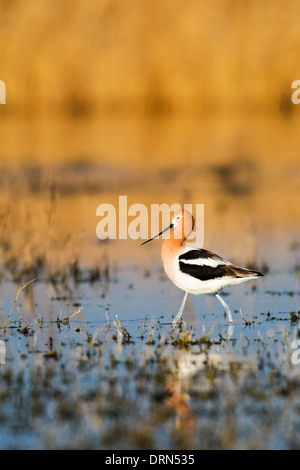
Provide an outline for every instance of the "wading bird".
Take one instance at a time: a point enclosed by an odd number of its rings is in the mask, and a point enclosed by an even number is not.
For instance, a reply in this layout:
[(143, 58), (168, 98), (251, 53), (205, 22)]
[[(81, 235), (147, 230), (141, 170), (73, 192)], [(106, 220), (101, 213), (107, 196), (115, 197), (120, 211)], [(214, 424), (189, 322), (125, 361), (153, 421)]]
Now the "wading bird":
[(211, 252), (204, 249), (197, 249), (184, 243), (192, 231), (194, 226), (194, 217), (185, 209), (175, 212), (171, 225), (152, 238), (141, 244), (143, 245), (158, 237), (163, 233), (171, 229), (170, 238), (164, 240), (162, 248), (162, 256), (163, 264), (166, 274), (176, 286), (186, 292), (179, 310), (173, 322), (174, 325), (181, 319), (187, 298), (189, 293), (196, 295), (205, 294), (214, 294), (222, 304), (227, 314), (230, 323), (233, 323), (232, 315), (230, 311), (229, 307), (218, 293), (225, 287), (241, 283), (264, 275), (263, 274), (235, 265), (230, 262)]

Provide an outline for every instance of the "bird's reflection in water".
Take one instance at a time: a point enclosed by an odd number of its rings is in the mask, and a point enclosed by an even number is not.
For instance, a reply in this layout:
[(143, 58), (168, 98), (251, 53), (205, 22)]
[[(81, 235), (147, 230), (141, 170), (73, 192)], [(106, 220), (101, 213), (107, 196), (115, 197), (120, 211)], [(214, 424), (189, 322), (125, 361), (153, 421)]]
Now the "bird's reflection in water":
[[(168, 394), (167, 402), (168, 406), (174, 410), (176, 414), (176, 431), (180, 433), (183, 438), (190, 442), (196, 430), (196, 418), (190, 405), (190, 391), (196, 385), (192, 382), (196, 379), (197, 374), (211, 367), (221, 371), (228, 371), (229, 363), (229, 358), (218, 352), (208, 350), (197, 354), (188, 349), (179, 349), (177, 355), (176, 365), (173, 369), (168, 378), (166, 387)], [(212, 385), (212, 381), (208, 380), (203, 381), (201, 376), (201, 382), (197, 381), (197, 389), (203, 392), (208, 392)], [(234, 330), (234, 325), (230, 323), (224, 341), (228, 341), (232, 337)]]

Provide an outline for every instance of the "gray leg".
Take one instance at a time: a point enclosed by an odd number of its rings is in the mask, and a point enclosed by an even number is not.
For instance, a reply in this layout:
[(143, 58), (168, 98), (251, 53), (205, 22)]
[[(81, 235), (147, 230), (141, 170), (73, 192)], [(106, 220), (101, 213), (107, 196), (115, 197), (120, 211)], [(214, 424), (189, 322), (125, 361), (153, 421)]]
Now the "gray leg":
[(185, 292), (185, 294), (182, 303), (178, 312), (175, 318), (172, 323), (173, 325), (175, 324), (181, 319), (186, 302), (188, 296), (188, 292)]
[(229, 307), (226, 303), (221, 297), (219, 294), (215, 294), (215, 295), (221, 303), (223, 306), (228, 316), (229, 322), (232, 323), (233, 323), (233, 321), (231, 313)]

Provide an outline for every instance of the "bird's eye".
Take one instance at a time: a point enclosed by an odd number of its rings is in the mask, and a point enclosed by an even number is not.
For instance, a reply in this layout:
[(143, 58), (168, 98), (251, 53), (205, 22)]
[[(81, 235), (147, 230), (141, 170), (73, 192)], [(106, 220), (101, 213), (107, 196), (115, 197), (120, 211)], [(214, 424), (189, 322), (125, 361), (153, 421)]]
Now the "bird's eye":
[(178, 220), (182, 217), (178, 215), (177, 217), (176, 215), (176, 220)]

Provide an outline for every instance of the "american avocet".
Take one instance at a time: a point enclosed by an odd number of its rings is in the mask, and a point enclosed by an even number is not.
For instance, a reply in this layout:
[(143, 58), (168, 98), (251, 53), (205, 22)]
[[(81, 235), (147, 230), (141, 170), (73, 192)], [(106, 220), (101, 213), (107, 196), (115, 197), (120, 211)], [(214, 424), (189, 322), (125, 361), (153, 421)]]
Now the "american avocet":
[(235, 265), (230, 262), (211, 252), (204, 249), (196, 249), (183, 243), (192, 231), (194, 226), (194, 218), (186, 209), (175, 212), (171, 225), (152, 238), (141, 244), (143, 245), (158, 237), (168, 230), (174, 229), (171, 233), (169, 239), (165, 239), (162, 248), (162, 258), (165, 271), (167, 275), (173, 282), (176, 286), (185, 291), (185, 294), (179, 310), (173, 322), (174, 325), (181, 319), (187, 298), (189, 293), (197, 295), (204, 294), (214, 294), (222, 304), (228, 316), (229, 322), (233, 323), (232, 317), (229, 307), (218, 293), (225, 287), (241, 283), (264, 275), (263, 274)]

